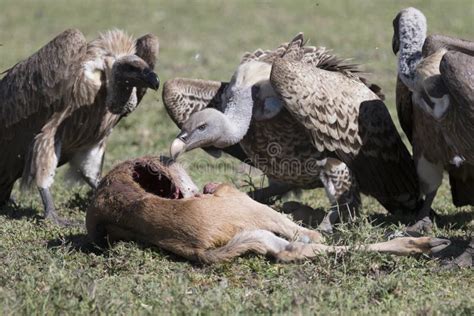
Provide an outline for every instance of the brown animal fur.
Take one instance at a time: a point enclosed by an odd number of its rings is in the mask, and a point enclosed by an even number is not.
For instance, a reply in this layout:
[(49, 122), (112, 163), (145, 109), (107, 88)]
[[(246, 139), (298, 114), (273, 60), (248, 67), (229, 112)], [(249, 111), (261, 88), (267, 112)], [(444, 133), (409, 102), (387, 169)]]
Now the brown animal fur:
[[(86, 223), (89, 237), (98, 244), (120, 240), (135, 240), (155, 245), (190, 260), (211, 263), (228, 260), (247, 252), (253, 252), (272, 256), (282, 261), (290, 261), (312, 257), (322, 252), (349, 250), (347, 247), (326, 246), (320, 243), (322, 239), (318, 232), (301, 227), (282, 214), (253, 200), (235, 188), (227, 184), (209, 185), (204, 189), (205, 194), (199, 194), (195, 186), (182, 168), (166, 158), (144, 157), (119, 164), (105, 177), (99, 186), (93, 202), (87, 212)], [(433, 247), (446, 245), (447, 241), (426, 237), (421, 238), (402, 238), (383, 243), (357, 247), (358, 250), (383, 251), (402, 255), (431, 252)]]

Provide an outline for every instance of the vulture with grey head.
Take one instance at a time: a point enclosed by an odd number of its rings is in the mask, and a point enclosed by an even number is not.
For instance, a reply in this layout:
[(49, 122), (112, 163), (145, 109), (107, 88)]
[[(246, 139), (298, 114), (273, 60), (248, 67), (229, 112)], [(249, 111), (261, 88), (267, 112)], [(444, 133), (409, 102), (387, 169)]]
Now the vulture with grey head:
[(86, 182), (94, 188), (99, 180), (107, 137), (120, 119), (134, 110), (144, 95), (147, 88), (158, 89), (159, 79), (153, 70), (158, 52), (158, 39), (153, 35), (149, 34), (135, 40), (120, 30), (112, 30), (100, 35), (97, 39), (87, 43), (82, 33), (77, 30), (71, 29), (63, 32), (27, 59), (20, 62), (5, 72), (0, 82), (0, 147), (5, 148), (0, 155), (0, 204), (8, 202), (15, 181), (22, 176), (22, 187), (37, 186), (43, 202), (45, 218), (49, 218), (58, 223), (64, 222), (56, 214), (52, 197), (49, 189), (53, 182), (56, 167), (67, 163), (83, 177)]
[(398, 55), (398, 78), (396, 90), (397, 108), (401, 124), (412, 144), (415, 163), (419, 177), (421, 190), (426, 197), (425, 202), (419, 213), (419, 221), (412, 228), (418, 230), (428, 229), (432, 224), (428, 214), (443, 177), (443, 170), (448, 170), (453, 200), (455, 206), (474, 205), (474, 42), (438, 35), (426, 36), (427, 26), (426, 19), (422, 12), (414, 8), (408, 8), (399, 12), (394, 20), (393, 51)]
[[(425, 201), (418, 215), (418, 221), (408, 230), (417, 231), (430, 230), (432, 225), (430, 214), (431, 205), (442, 182), (444, 169), (448, 172), (453, 202), (455, 206), (474, 205), (474, 42), (441, 35), (431, 35), (427, 37), (427, 23), (424, 14), (415, 8), (406, 8), (398, 13), (393, 22), (394, 33), (392, 41), (393, 52), (398, 55), (398, 75), (396, 89), (396, 103), (401, 125), (413, 146), (413, 154), (420, 183), (421, 193), (425, 195)], [(452, 262), (459, 265), (472, 265), (474, 254), (474, 239), (471, 240), (469, 248)]]
[(259, 50), (244, 55), (240, 65), (229, 83), (187, 79), (174, 79), (164, 83), (163, 98), (168, 113), (182, 130), (171, 146), (171, 154), (175, 157), (181, 153), (199, 147), (215, 150), (228, 148), (234, 146), (232, 153), (242, 150), (252, 163), (263, 171), (277, 188), (262, 188), (264, 194), (282, 193), (291, 189), (324, 187), (331, 203), (335, 206), (325, 219), (320, 228), (330, 231), (339, 207), (359, 208), (360, 202), (360, 192), (373, 196), (389, 211), (404, 210), (412, 211), (418, 206), (418, 184), (412, 159), (400, 137), (383, 102), (375, 92), (381, 91), (378, 86), (366, 84), (365, 79), (358, 77), (357, 66), (351, 65), (329, 53), (325, 48), (306, 46), (302, 34), (298, 34), (290, 43), (283, 44), (274, 51)]

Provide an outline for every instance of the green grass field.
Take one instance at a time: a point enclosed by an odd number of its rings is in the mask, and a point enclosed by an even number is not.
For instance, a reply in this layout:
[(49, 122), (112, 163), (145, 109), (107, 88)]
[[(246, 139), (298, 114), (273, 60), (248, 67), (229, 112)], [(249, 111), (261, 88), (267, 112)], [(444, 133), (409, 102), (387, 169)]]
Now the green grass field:
[[(330, 314), (439, 314), (472, 315), (474, 311), (474, 274), (472, 269), (448, 271), (442, 269), (438, 261), (427, 257), (409, 258), (384, 255), (351, 253), (341, 256), (329, 255), (299, 264), (279, 264), (257, 256), (246, 256), (229, 263), (207, 266), (191, 264), (155, 248), (149, 248), (133, 243), (119, 243), (110, 250), (101, 251), (88, 244), (84, 228), (59, 228), (41, 220), (42, 209), (39, 197), (35, 192), (18, 197), (18, 208), (0, 207), (0, 314), (80, 314), (101, 313), (140, 314), (233, 314), (237, 313)], [(160, 37), (161, 49), (157, 70), (162, 81), (178, 76), (225, 80), (229, 79), (242, 54), (259, 47), (269, 49), (289, 40), (298, 32), (303, 31), (311, 44), (331, 48), (340, 56), (351, 57), (373, 74), (369, 78), (383, 87), (387, 98), (386, 103), (398, 125), (394, 107), (395, 59), (391, 51), (392, 19), (403, 7), (415, 6), (424, 12), (428, 20), (430, 33), (442, 33), (474, 40), (474, 4), (472, 0), (447, 1), (333, 0), (289, 1), (228, 1), (206, 0), (184, 1), (110, 1), (96, 0), (70, 1), (0, 0), (0, 70), (4, 70), (32, 53), (64, 29), (76, 26), (91, 40), (101, 31), (115, 27), (123, 29), (136, 36), (151, 32)], [(145, 154), (167, 154), (169, 143), (178, 131), (165, 112), (159, 92), (150, 91), (137, 110), (115, 129), (110, 139), (106, 156), (105, 173), (118, 162)], [(342, 225), (330, 242), (351, 244), (361, 242), (383, 240), (386, 230), (403, 229), (397, 218), (387, 215), (376, 201), (364, 196), (363, 217), (351, 226)], [(441, 215), (432, 234), (465, 240), (474, 234), (473, 208), (456, 209), (452, 204), (446, 180), (434, 202), (434, 209)], [(249, 176), (237, 170), (240, 163), (226, 157), (226, 166), (198, 151), (185, 156), (189, 172), (197, 184), (201, 185), (209, 181), (227, 181), (242, 185)], [(63, 180), (64, 168), (60, 168), (53, 190), (59, 214), (72, 219), (84, 220), (90, 194), (86, 186), (68, 187)], [(330, 206), (322, 190), (306, 191), (298, 199), (316, 208)], [(203, 162), (217, 167), (203, 170)], [(253, 182), (260, 183), (261, 179), (256, 177)]]

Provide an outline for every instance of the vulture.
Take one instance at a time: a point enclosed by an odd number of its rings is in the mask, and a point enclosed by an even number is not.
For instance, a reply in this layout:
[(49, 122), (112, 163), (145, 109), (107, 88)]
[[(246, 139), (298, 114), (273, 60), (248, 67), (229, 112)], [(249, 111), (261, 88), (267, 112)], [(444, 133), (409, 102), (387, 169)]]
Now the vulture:
[(76, 170), (91, 187), (96, 188), (100, 176), (107, 137), (119, 120), (134, 110), (144, 95), (147, 88), (157, 90), (159, 86), (159, 78), (153, 70), (159, 49), (158, 40), (154, 35), (148, 34), (136, 40), (119, 30), (107, 31), (94, 40), (88, 43), (81, 31), (70, 29), (60, 34), (30, 57), (18, 63), (6, 71), (0, 82), (0, 147), (7, 149), (0, 153), (0, 205), (9, 201), (13, 185), (21, 177), (22, 188), (37, 187), (43, 203), (45, 218), (60, 224), (67, 223), (57, 215), (49, 188), (53, 183), (56, 167), (70, 162), (72, 169)]
[(169, 115), (182, 130), (170, 146), (171, 155), (176, 158), (181, 153), (199, 147), (214, 152), (234, 146), (232, 152), (242, 153), (269, 177), (271, 186), (263, 189), (265, 194), (283, 193), (290, 189), (308, 189), (324, 187), (330, 201), (333, 206), (321, 225), (321, 229), (330, 232), (341, 208), (355, 210), (360, 206), (360, 192), (373, 196), (390, 212), (415, 210), (419, 203), (419, 189), (414, 164), (396, 129), (386, 106), (376, 93), (380, 92), (380, 87), (366, 83), (365, 79), (358, 76), (358, 68), (331, 54), (323, 47), (307, 46), (301, 33), (290, 42), (280, 45), (276, 50), (264, 51), (259, 49), (252, 53), (246, 53), (229, 83), (190, 79), (172, 79), (164, 84), (163, 99)]
[[(394, 55), (398, 53), (398, 75), (396, 87), (396, 103), (400, 122), (413, 147), (413, 155), (419, 179), (421, 192), (425, 196), (425, 200), (418, 214), (418, 221), (408, 230), (417, 231), (430, 230), (432, 223), (430, 217), (431, 205), (442, 182), (444, 169), (448, 172), (452, 198), (454, 206), (474, 205), (474, 42), (442, 35), (431, 35), (427, 37), (427, 24), (425, 16), (417, 8), (406, 8), (398, 13), (393, 22), (394, 33), (392, 43)], [(470, 244), (464, 252), (451, 263), (463, 266), (472, 266), (474, 255), (474, 239), (471, 238)]]
[(393, 22), (394, 33), (392, 42), (394, 54), (398, 54), (398, 75), (396, 89), (396, 103), (401, 125), (413, 146), (413, 155), (420, 183), (421, 193), (427, 197), (418, 215), (419, 221), (411, 228), (415, 230), (428, 230), (431, 225), (430, 213), (431, 205), (442, 182), (444, 170), (448, 171), (453, 202), (457, 206), (474, 205), (474, 42), (440, 35), (431, 35), (426, 38), (427, 26), (426, 19), (422, 12), (414, 8), (408, 8), (399, 12)]

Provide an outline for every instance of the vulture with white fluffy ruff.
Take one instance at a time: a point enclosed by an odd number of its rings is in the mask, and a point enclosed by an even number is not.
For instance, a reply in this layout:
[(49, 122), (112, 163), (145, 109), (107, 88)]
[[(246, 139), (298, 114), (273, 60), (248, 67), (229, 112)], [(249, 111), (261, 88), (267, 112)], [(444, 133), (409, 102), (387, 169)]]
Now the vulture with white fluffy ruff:
[(394, 53), (398, 55), (398, 78), (396, 90), (397, 107), (401, 125), (413, 145), (414, 158), (420, 180), (421, 191), (427, 197), (419, 213), (419, 221), (409, 229), (416, 230), (430, 230), (431, 220), (429, 216), (431, 205), (441, 184), (444, 170), (448, 171), (453, 201), (456, 206), (474, 205), (474, 42), (438, 35), (426, 36), (427, 26), (426, 19), (422, 12), (414, 8), (408, 8), (399, 12), (393, 22), (394, 32), (392, 44)]
[[(272, 51), (259, 50), (245, 54), (240, 65), (229, 83), (187, 79), (174, 79), (164, 83), (163, 100), (170, 116), (181, 128), (181, 132), (171, 146), (171, 154), (176, 157), (179, 153), (199, 147), (224, 148), (238, 144), (255, 166), (263, 170), (273, 183), (277, 183), (282, 191), (299, 188), (308, 189), (324, 186), (331, 203), (336, 206), (325, 219), (321, 228), (330, 231), (331, 225), (337, 217), (336, 207), (348, 206), (356, 210), (360, 203), (359, 191), (374, 197), (389, 211), (413, 211), (418, 205), (418, 184), (412, 159), (400, 137), (383, 102), (375, 92), (379, 92), (380, 87), (366, 84), (364, 79), (359, 77), (357, 68), (332, 55), (324, 48), (306, 46), (302, 34), (298, 34), (290, 43), (284, 44)], [(269, 188), (264, 188), (265, 193), (276, 193)]]
[(147, 88), (158, 89), (159, 81), (153, 70), (158, 50), (158, 40), (153, 34), (146, 35), (135, 41), (122, 31), (114, 30), (102, 34), (88, 44), (80, 31), (72, 29), (63, 32), (26, 60), (20, 62), (8, 70), (0, 82), (0, 147), (5, 148), (0, 155), (0, 204), (8, 202), (15, 181), (22, 176), (22, 187), (38, 186), (44, 206), (44, 215), (57, 223), (65, 223), (56, 214), (52, 197), (49, 189), (54, 180), (55, 170), (58, 166), (69, 162), (93, 188), (98, 184), (107, 137), (120, 119), (134, 110), (145, 93)]

